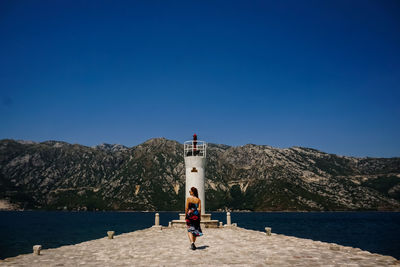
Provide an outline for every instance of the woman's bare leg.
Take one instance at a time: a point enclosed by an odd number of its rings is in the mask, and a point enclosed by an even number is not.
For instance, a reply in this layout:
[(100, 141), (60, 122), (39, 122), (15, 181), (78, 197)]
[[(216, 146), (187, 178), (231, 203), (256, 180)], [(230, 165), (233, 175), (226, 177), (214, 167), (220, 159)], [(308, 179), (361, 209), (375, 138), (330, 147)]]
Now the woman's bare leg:
[(196, 242), (194, 241), (194, 237), (192, 233), (190, 232), (188, 232), (188, 236), (191, 243), (192, 243)]
[(196, 242), (196, 238), (197, 236), (192, 235), (193, 237), (193, 243)]

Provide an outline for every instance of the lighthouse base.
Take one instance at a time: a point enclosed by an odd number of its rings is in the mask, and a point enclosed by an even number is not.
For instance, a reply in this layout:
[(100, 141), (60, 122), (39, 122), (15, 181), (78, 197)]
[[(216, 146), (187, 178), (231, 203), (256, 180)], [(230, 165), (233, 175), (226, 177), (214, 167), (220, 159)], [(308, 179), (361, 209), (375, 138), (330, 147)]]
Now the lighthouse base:
[[(219, 221), (217, 220), (211, 220), (211, 214), (202, 214), (200, 224), (202, 228), (219, 228)], [(184, 228), (186, 227), (185, 214), (180, 213), (179, 216), (179, 220), (172, 220), (170, 223), (171, 227), (180, 228)]]

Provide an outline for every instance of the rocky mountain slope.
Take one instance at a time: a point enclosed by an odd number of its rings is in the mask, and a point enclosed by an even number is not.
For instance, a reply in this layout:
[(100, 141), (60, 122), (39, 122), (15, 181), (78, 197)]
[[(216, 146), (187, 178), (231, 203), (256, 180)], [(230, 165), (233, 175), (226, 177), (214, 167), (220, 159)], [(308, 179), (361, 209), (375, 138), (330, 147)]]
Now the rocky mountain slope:
[[(0, 200), (10, 206), (25, 209), (112, 210), (184, 210), (185, 183), (183, 153), (183, 145), (175, 141), (157, 138), (131, 148), (120, 145), (103, 144), (95, 147), (91, 147), (55, 141), (50, 141), (39, 143), (9, 140), (0, 140)], [(272, 210), (400, 210), (400, 158), (358, 158), (338, 156), (307, 148), (295, 147), (283, 149), (257, 145), (248, 145), (237, 147), (209, 144), (206, 177), (206, 210), (226, 209), (263, 211)]]

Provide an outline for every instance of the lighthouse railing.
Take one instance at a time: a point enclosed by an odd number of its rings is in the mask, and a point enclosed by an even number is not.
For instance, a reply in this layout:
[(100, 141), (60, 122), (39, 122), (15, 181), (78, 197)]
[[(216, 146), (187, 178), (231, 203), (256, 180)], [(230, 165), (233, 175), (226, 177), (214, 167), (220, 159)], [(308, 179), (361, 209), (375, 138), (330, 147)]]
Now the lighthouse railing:
[(188, 141), (184, 142), (184, 155), (187, 156), (193, 156), (206, 157), (206, 142), (202, 141), (197, 141), (191, 140), (193, 141)]

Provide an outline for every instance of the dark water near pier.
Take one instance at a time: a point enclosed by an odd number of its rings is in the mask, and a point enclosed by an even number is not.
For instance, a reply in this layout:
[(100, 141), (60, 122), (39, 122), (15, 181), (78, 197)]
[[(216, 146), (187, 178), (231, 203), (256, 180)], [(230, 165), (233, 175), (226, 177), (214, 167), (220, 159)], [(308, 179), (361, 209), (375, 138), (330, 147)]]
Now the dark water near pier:
[[(273, 232), (288, 235), (356, 247), (376, 253), (393, 256), (400, 260), (400, 213), (390, 212), (337, 212), (305, 213), (298, 212), (284, 213), (250, 212), (252, 213), (232, 213), (232, 222), (236, 222), (241, 227), (262, 231), (266, 226), (271, 227)], [(32, 245), (41, 244), (44, 249), (73, 244), (106, 236), (106, 231), (113, 230), (118, 234), (146, 228), (154, 224), (154, 212), (62, 212), (28, 211), (20, 212), (0, 211), (0, 259), (32, 252)], [(160, 220), (162, 225), (168, 225), (169, 221), (178, 218), (178, 212), (160, 212)], [(226, 213), (212, 213), (212, 218), (226, 223)]]

